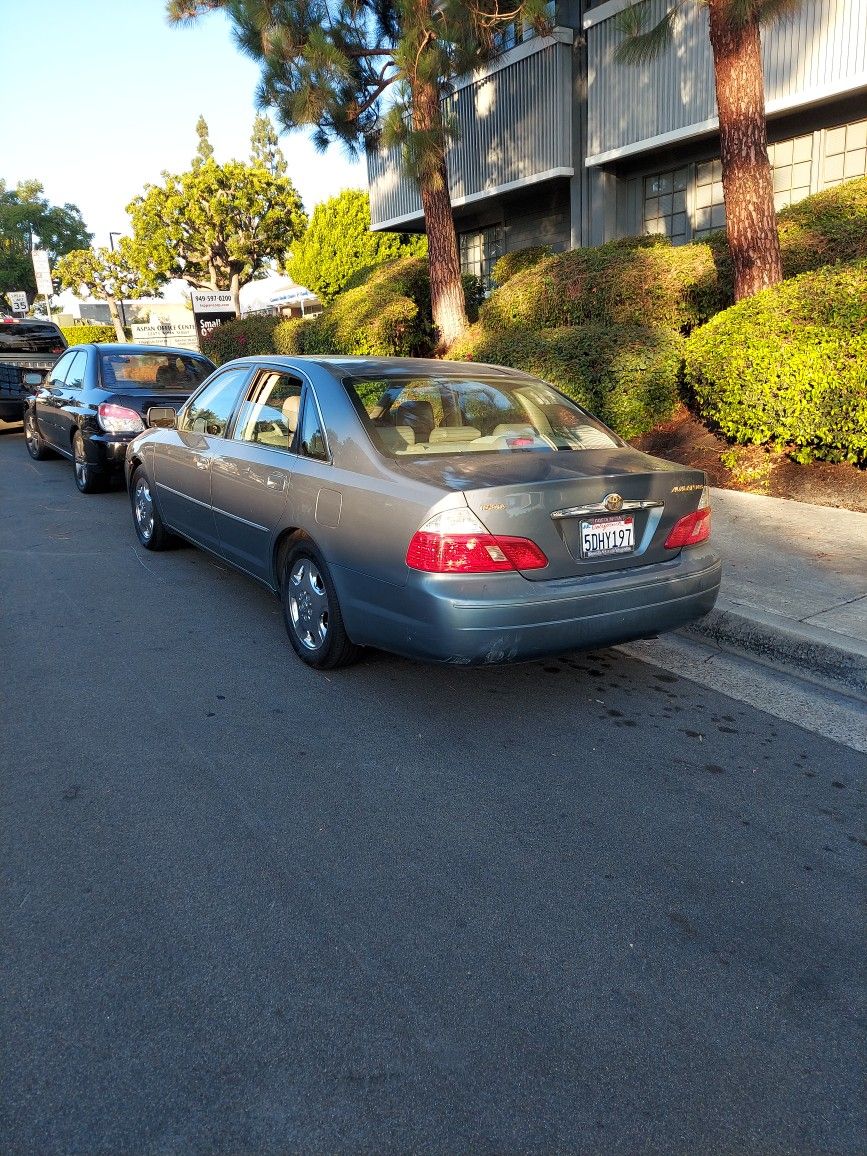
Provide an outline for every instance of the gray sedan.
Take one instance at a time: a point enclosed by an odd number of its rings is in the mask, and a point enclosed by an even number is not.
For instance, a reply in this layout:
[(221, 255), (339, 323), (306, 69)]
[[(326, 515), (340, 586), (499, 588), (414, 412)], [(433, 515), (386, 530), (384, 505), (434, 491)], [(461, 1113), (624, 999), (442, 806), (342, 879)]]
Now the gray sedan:
[(720, 560), (709, 547), (710, 511), (704, 474), (637, 452), (552, 386), (518, 371), (489, 365), (411, 359), (291, 358), (242, 358), (219, 368), (177, 412), (169, 408), (149, 410), (150, 427), (128, 445), (126, 473), (138, 539), (149, 550), (165, 549), (175, 534), (220, 557), (279, 594), (292, 647), (303, 661), (321, 669), (344, 665), (367, 645), (426, 660), (465, 664), (529, 659), (655, 635), (701, 616), (712, 608), (720, 585)]

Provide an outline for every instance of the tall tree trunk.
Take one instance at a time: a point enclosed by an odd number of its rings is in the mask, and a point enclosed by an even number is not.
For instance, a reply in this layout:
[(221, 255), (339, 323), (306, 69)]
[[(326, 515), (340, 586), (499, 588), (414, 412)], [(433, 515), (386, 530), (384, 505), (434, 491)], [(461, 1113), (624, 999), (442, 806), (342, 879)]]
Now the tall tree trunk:
[(126, 337), (122, 323), (118, 307), (118, 302), (116, 298), (110, 296), (106, 299), (108, 305), (110, 316), (119, 342), (126, 342)]
[(440, 146), (435, 156), (432, 141), (444, 139), (438, 88), (435, 84), (420, 82), (413, 87), (413, 130), (424, 134), (421, 147), (426, 155), (419, 157), (419, 186), (428, 240), (428, 256), (433, 320), (438, 330), (440, 346), (447, 349), (467, 327), (468, 321), (462, 283), (457, 241), (448, 186), (447, 171), (444, 146)]
[(230, 285), (236, 318), (241, 318), (240, 296), (239, 295), (240, 291), (239, 274), (232, 274)]
[(782, 264), (773, 198), (773, 184), (768, 152), (759, 26), (755, 19), (738, 27), (732, 20), (730, 0), (708, 0), (711, 45), (713, 53), (720, 132), (720, 149), (728, 242), (733, 261), (735, 299), (740, 300), (782, 280)]

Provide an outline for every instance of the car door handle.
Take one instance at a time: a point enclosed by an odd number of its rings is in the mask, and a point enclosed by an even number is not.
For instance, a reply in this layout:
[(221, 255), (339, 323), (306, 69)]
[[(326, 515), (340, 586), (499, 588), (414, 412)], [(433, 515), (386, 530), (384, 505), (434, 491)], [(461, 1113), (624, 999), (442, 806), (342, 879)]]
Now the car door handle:
[(271, 474), (266, 477), (266, 486), (269, 488), (283, 490), (285, 489), (286, 480), (284, 474), (277, 475)]
[(209, 467), (209, 459), (206, 457), (200, 457), (196, 456), (194, 460), (196, 468), (202, 470), (207, 470)]

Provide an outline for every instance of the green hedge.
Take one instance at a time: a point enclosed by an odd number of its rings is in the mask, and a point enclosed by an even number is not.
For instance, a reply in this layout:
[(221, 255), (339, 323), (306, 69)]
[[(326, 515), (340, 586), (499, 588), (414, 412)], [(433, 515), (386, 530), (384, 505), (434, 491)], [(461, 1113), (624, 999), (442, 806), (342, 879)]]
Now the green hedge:
[(201, 351), (218, 365), (234, 358), (274, 352), (273, 333), (280, 319), (269, 315), (254, 315), (225, 322), (213, 330), (201, 342)]
[(550, 256), (510, 277), (480, 309), (480, 319), (490, 328), (520, 326), (540, 330), (554, 327), (587, 325), (641, 327), (663, 327), (674, 332), (687, 331), (731, 302), (730, 284), (719, 279), (712, 249), (705, 243), (674, 247), (664, 238), (628, 238), (595, 248), (577, 250)]
[(790, 279), (720, 314), (690, 336), (685, 348), (685, 382), (699, 414), (733, 441), (750, 444), (780, 443), (790, 446), (799, 461), (821, 458), (832, 461), (846, 460), (867, 464), (867, 260), (847, 265), (831, 265)]
[(679, 401), (679, 374), (684, 339), (670, 332), (637, 327), (591, 325), (553, 328), (536, 332), (529, 329), (489, 329), (480, 323), (470, 329), (450, 350), (449, 358), (509, 365), (549, 381), (601, 419), (624, 438), (635, 437), (671, 417)]
[(85, 324), (60, 328), (69, 346), (94, 343), (116, 342), (117, 338), (113, 325)]
[(547, 245), (533, 246), (507, 253), (496, 261), (493, 267), (492, 274), (495, 285), (501, 286), (516, 274), (532, 267), (553, 254), (551, 247)]
[(778, 214), (778, 225), (785, 276), (789, 277), (830, 264), (840, 262), (850, 263), (867, 258), (867, 175), (821, 192), (783, 210)]

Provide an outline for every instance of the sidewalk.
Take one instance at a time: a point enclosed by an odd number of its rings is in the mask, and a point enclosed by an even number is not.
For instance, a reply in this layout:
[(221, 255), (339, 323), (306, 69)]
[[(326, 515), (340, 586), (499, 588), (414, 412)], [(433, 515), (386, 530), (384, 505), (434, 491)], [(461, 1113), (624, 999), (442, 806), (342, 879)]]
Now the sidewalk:
[(713, 612), (685, 630), (689, 634), (779, 668), (842, 693), (867, 699), (867, 514), (714, 488), (711, 492), (712, 539), (723, 558), (723, 581), (719, 599)]

